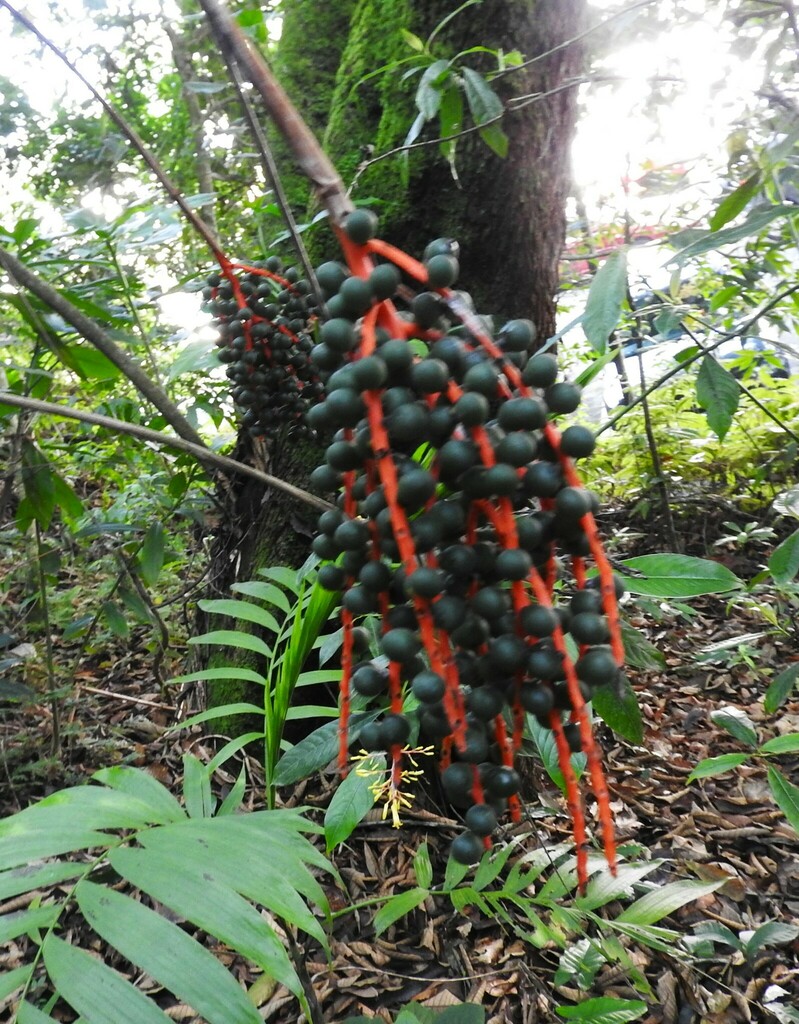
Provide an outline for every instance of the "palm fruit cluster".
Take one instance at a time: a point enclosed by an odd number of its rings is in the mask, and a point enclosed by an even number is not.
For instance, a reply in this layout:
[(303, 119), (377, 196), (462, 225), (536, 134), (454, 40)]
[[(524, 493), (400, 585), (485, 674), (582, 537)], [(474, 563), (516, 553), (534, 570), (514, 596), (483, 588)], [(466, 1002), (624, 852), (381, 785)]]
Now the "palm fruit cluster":
[(323, 388), (309, 356), (314, 344), (311, 331), (319, 311), (308, 281), (302, 278), (296, 268), (283, 269), (278, 257), (271, 257), (265, 261), (251, 265), (227, 264), (220, 272), (209, 275), (203, 290), (204, 308), (214, 316), (214, 325), (219, 333), (217, 343), (219, 360), (227, 366), (226, 373), (232, 384), (232, 397), (239, 410), (242, 426), (254, 437), (264, 436), (287, 424), (304, 434), (308, 432), (304, 422), (305, 412), (323, 395)]
[[(464, 812), (466, 831), (454, 840), (452, 855), (468, 864), (480, 858), (503, 811), (518, 820), (520, 808), (514, 758), (521, 745), (527, 713), (553, 731), (574, 825), (580, 883), (587, 879), (586, 825), (570, 753), (585, 750), (608, 860), (614, 863), (614, 842), (607, 790), (585, 703), (597, 688), (616, 685), (623, 655), (616, 604), (617, 588), (593, 523), (597, 497), (582, 487), (572, 462), (592, 453), (592, 432), (575, 424), (560, 431), (552, 421), (577, 409), (581, 390), (559, 377), (555, 356), (534, 352), (535, 329), (528, 320), (512, 320), (493, 334), (464, 293), (451, 290), (458, 277), (457, 245), (446, 238), (430, 243), (421, 263), (376, 237), (377, 219), (363, 208), (350, 214), (338, 236), (348, 265), (327, 263), (317, 270), (330, 318), (322, 324), (310, 360), (324, 383), (325, 395), (306, 415), (309, 428), (331, 440), (310, 484), (322, 494), (339, 493), (336, 507), (321, 514), (313, 550), (323, 559), (319, 579), (324, 588), (340, 592), (344, 635), (341, 690), (340, 765), (345, 771), (349, 747), (348, 724), (352, 691), (377, 702), (385, 711), (359, 734), (362, 748), (390, 752), (397, 791), (401, 783), (403, 751), (416, 734), (439, 749), (443, 788), (450, 801)], [(381, 619), (380, 653), (370, 658), (359, 624), (374, 614)], [(599, 573), (589, 580), (591, 561)]]

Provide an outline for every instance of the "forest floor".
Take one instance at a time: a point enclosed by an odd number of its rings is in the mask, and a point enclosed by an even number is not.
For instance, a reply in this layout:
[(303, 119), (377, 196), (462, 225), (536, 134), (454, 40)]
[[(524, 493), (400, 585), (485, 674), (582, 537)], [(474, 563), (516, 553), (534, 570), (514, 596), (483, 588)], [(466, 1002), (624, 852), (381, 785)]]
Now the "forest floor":
[[(654, 946), (622, 937), (623, 959), (567, 971), (555, 944), (530, 941), (535, 913), (548, 923), (550, 910), (532, 900), (498, 899), (501, 909), (489, 916), (473, 905), (456, 910), (449, 896), (435, 894), (376, 938), (373, 924), (374, 906), (336, 914), (331, 940), (332, 962), (310, 943), (300, 952), (324, 1020), (334, 1022), (360, 1014), (388, 1021), (410, 999), (438, 1008), (469, 1000), (483, 1005), (492, 1024), (555, 1024), (557, 1006), (570, 1006), (589, 995), (645, 1001), (645, 1024), (733, 1024), (752, 1021), (799, 1022), (799, 840), (770, 795), (765, 757), (753, 757), (736, 770), (688, 784), (689, 773), (704, 758), (746, 749), (712, 721), (711, 714), (729, 706), (747, 715), (763, 739), (799, 731), (797, 689), (774, 715), (766, 716), (762, 701), (770, 680), (799, 658), (799, 599), (786, 603), (771, 595), (781, 628), (773, 628), (759, 613), (725, 596), (692, 600), (690, 615), (627, 604), (626, 615), (663, 655), (663, 664), (628, 673), (644, 714), (644, 743), (632, 746), (599, 726), (619, 842), (639, 858), (659, 861), (646, 880), (661, 886), (677, 880), (719, 881), (721, 886), (657, 923), (686, 937), (710, 925), (716, 938), (688, 955), (672, 938)], [(65, 702), (64, 756), (56, 763), (41, 756), (51, 733), (47, 704), (0, 705), (0, 818), (66, 783), (84, 781), (94, 770), (119, 762), (145, 767), (166, 785), (178, 790), (184, 750), (209, 759), (219, 738), (195, 728), (189, 734), (164, 732), (185, 713), (174, 690), (159, 691), (145, 647), (129, 641), (84, 661)], [(423, 842), (429, 849), (435, 878), (442, 878), (449, 844), (461, 826), (429, 786), (396, 831), (375, 809), (332, 858), (346, 888), (326, 885), (333, 910), (414, 888), (413, 857)], [(570, 838), (569, 820), (559, 793), (537, 761), (531, 759), (524, 768), (526, 813), (523, 822), (503, 834), (518, 843), (517, 855), (556, 847)], [(298, 1003), (284, 990), (260, 983), (262, 1019), (287, 1024), (298, 1020)], [(324, 808), (336, 783), (330, 771), (282, 795), (290, 804)], [(224, 961), (248, 987), (258, 980), (257, 971), (227, 954)], [(719, 936), (744, 944), (754, 931), (772, 922), (782, 925), (759, 933), (763, 943), (749, 954)], [(799, 757), (790, 754), (774, 759), (784, 774), (798, 783)], [(739, 558), (733, 568), (744, 579), (753, 577), (762, 558)], [(188, 1007), (164, 1006), (174, 1021), (198, 1021)], [(625, 905), (624, 901), (603, 907), (604, 933)], [(705, 660), (708, 645), (730, 641)], [(16, 948), (20, 958), (26, 955), (24, 936)], [(591, 961), (590, 949), (582, 948), (583, 964)], [(588, 935), (599, 937), (597, 922)]]

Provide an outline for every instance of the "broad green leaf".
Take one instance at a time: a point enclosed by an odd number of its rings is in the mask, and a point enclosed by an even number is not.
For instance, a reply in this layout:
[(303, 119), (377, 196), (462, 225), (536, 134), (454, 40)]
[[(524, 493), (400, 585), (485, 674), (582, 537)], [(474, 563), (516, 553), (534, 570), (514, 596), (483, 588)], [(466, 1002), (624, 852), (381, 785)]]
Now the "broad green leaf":
[(590, 987), (598, 971), (606, 962), (606, 958), (602, 952), (591, 939), (585, 938), (568, 947), (561, 955), (554, 978), (555, 987), (559, 987), (569, 983), (572, 979), (576, 980), (579, 988), (585, 990)]
[(501, 158), (506, 158), (509, 150), (509, 139), (499, 123), (495, 123), (484, 126), (478, 131), (481, 138), (492, 151)]
[(47, 928), (57, 919), (60, 908), (55, 904), (46, 904), (33, 908), (0, 915), (0, 945), (5, 944), (10, 940), (34, 930)]
[(784, 205), (776, 205), (754, 210), (741, 224), (704, 235), (687, 245), (673, 257), (673, 262), (683, 264), (688, 260), (715, 249), (719, 249), (726, 245), (733, 244), (761, 231), (776, 219), (796, 216), (799, 211), (796, 206)]
[(735, 574), (719, 563), (697, 557), (671, 553), (662, 553), (642, 556), (623, 560), (620, 565), (641, 575), (636, 576), (622, 575), (622, 582), (630, 593), (653, 597), (680, 598), (716, 593), (723, 593), (740, 588), (744, 585)]
[(502, 115), (504, 111), (504, 105), (493, 89), (489, 86), (484, 77), (474, 70), (468, 67), (462, 67), (462, 71), (464, 87), (468, 106), (476, 125), (482, 125)]
[(558, 1015), (570, 1021), (578, 1021), (587, 1024), (624, 1024), (628, 1022), (637, 1020), (647, 1012), (646, 1004), (637, 1000), (629, 1000), (610, 997), (599, 997), (587, 1000), (575, 1006), (568, 1007), (562, 1006), (555, 1008)]
[(773, 679), (768, 688), (764, 698), (764, 710), (769, 714), (775, 713), (791, 694), (799, 679), (799, 661), (790, 666)]
[(799, 926), (776, 921), (769, 921), (756, 929), (754, 933), (744, 944), (744, 951), (746, 956), (751, 962), (760, 950), (772, 946), (792, 943), (799, 935)]
[(709, 223), (710, 230), (714, 232), (718, 230), (741, 213), (761, 187), (762, 172), (758, 170), (729, 194), (723, 198), (711, 217)]
[[(557, 749), (555, 739), (551, 729), (546, 728), (539, 723), (535, 716), (528, 714), (526, 718), (526, 727), (537, 749), (544, 767), (550, 777), (562, 792), (565, 792), (565, 781), (559, 765)], [(579, 779), (584, 771), (587, 760), (584, 753), (576, 753), (571, 756), (571, 761), (576, 777)]]
[(274, 584), (260, 581), (250, 581), (241, 583), (232, 584), (230, 589), (234, 592), (257, 599), (275, 606), (286, 615), (290, 612), (291, 607), (284, 591)]
[(753, 747), (758, 745), (757, 731), (749, 718), (741, 709), (734, 706), (728, 706), (711, 711), (710, 717), (714, 724), (723, 729), (739, 741)]
[(23, 825), (11, 819), (13, 832), (0, 831), (0, 870), (25, 865), (37, 860), (96, 847), (104, 847), (114, 839), (106, 833), (92, 830), (71, 821), (69, 813), (53, 814), (50, 819), (27, 819)]
[[(340, 731), (337, 722), (330, 722), (317, 729), (287, 751), (277, 764), (273, 782), (277, 786), (290, 785), (304, 778), (323, 768), (337, 757)], [(380, 712), (374, 711), (359, 715), (354, 715), (350, 721), (349, 738), (350, 743), (357, 739), (363, 725), (375, 719)]]
[(780, 584), (788, 583), (794, 579), (799, 569), (799, 531), (798, 529), (775, 548), (768, 560), (768, 567), (775, 581)]
[(730, 928), (717, 922), (711, 921), (698, 923), (694, 929), (696, 937), (702, 939), (706, 938), (716, 942), (720, 942), (733, 948), (742, 949), (742, 944), (738, 937)]
[(778, 754), (799, 752), (799, 734), (795, 733), (774, 737), (762, 744), (758, 749), (758, 754)]
[[(449, 84), (442, 92), (439, 114), (439, 131), (442, 138), (459, 133), (463, 128), (464, 110), (462, 93), (455, 85)], [(442, 142), (441, 147), (444, 156), (451, 161), (453, 157), (456, 144), (455, 140)]]
[(433, 878), (433, 871), (429, 852), (429, 848), (426, 842), (421, 843), (413, 857), (413, 867), (417, 883), (420, 887), (429, 888), (432, 886)]
[(640, 926), (654, 924), (683, 906), (715, 891), (724, 884), (724, 878), (710, 882), (695, 880), (682, 880), (668, 884), (643, 896), (617, 916), (616, 921)]
[(215, 803), (211, 790), (209, 770), (197, 757), (190, 753), (184, 753), (183, 758), (184, 777), (183, 782), (183, 792), (186, 809), (191, 818), (207, 818), (213, 815)]
[(239, 808), (245, 795), (247, 779), (247, 765), (243, 764), (237, 777), (236, 781), (222, 802), (217, 810), (217, 816), (222, 816), (235, 813)]
[(600, 354), (605, 353), (609, 337), (618, 324), (627, 290), (627, 257), (625, 249), (619, 249), (610, 254), (595, 275), (591, 283), (582, 322), (586, 337), (594, 350)]
[(637, 698), (626, 675), (618, 687), (610, 686), (599, 687), (594, 691), (591, 701), (594, 712), (616, 733), (632, 744), (641, 744), (644, 736), (642, 717)]
[(239, 751), (249, 744), (264, 740), (264, 733), (262, 729), (261, 731), (253, 731), (239, 735), (234, 740), (230, 740), (220, 748), (208, 764), (207, 769), (209, 777)]
[(57, 473), (52, 472), (52, 480), (54, 495), (54, 505), (68, 522), (73, 523), (82, 517), (85, 511), (83, 504), (70, 484)]
[(250, 602), (233, 599), (216, 599), (212, 600), (202, 600), (198, 602), (199, 607), (204, 611), (218, 614), (222, 614), (232, 618), (251, 622), (261, 626), (267, 630), (275, 633), (279, 632), (280, 627), (274, 616), (266, 610)]
[(109, 859), (115, 870), (133, 884), (180, 916), (184, 917), (255, 963), (295, 994), (301, 994), (302, 989), (284, 946), (269, 923), (217, 873), (215, 863), (209, 858), (201, 873), (190, 869), (176, 856), (171, 856), (168, 850), (160, 851), (126, 848), (113, 850)]
[(14, 896), (40, 889), (49, 888), (62, 882), (79, 876), (87, 869), (85, 864), (53, 862), (44, 865), (30, 864), (0, 872), (0, 902)]
[(421, 905), (429, 895), (429, 890), (421, 887), (417, 887), (391, 897), (376, 913), (373, 920), (374, 931), (378, 937), (394, 923)]
[(248, 650), (270, 659), (272, 654), (271, 650), (265, 642), (258, 637), (235, 630), (217, 630), (198, 636), (189, 638), (189, 643), (194, 645), (225, 646)]
[(661, 671), (666, 668), (666, 662), (664, 654), (645, 637), (642, 632), (623, 620), (620, 624), (626, 664), (632, 667), (645, 671)]
[(424, 52), (425, 48), (423, 41), (417, 36), (405, 28), (401, 28), (400, 32), (404, 41), (410, 48), (419, 53)]
[(55, 495), (54, 476), (47, 459), (39, 449), (27, 437), (23, 437), (21, 445), (20, 470), (24, 493), (29, 503), (36, 521), (43, 530), (48, 529), (55, 507)]
[(768, 767), (768, 780), (770, 789), (775, 801), (783, 812), (794, 830), (799, 834), (799, 788), (788, 780), (773, 766)]
[(449, 62), (440, 58), (427, 67), (421, 77), (418, 85), (415, 100), (416, 106), (426, 121), (432, 119), (438, 111), (441, 103), (442, 93), (441, 87), (449, 73)]
[(33, 965), (25, 965), (20, 967), (11, 969), (0, 975), (0, 1001), (5, 999), (26, 984), (33, 969)]
[(722, 441), (729, 430), (738, 405), (741, 392), (736, 378), (711, 355), (707, 355), (703, 358), (696, 382), (696, 392), (699, 405), (705, 410), (708, 425)]
[(662, 861), (652, 861), (642, 864), (620, 864), (614, 877), (607, 867), (591, 877), (584, 893), (575, 900), (575, 906), (580, 910), (594, 910), (628, 893), (644, 877), (661, 865)]
[(58, 992), (80, 1015), (85, 1024), (118, 1024), (122, 1021), (136, 1022), (136, 1024), (169, 1024), (170, 1019), (150, 1000), (117, 972), (106, 966), (94, 956), (63, 941), (51, 933), (43, 944), (43, 955), (46, 968)]
[(287, 589), (293, 594), (298, 594), (302, 581), (299, 576), (297, 570), (284, 566), (271, 566), (258, 570), (258, 575), (279, 584)]
[(704, 759), (699, 762), (687, 778), (687, 783), (700, 779), (718, 775), (740, 766), (751, 756), (745, 753), (731, 753)]
[(230, 704), (220, 705), (198, 713), (170, 727), (170, 731), (188, 728), (200, 723), (222, 717), (234, 716), (239, 714), (264, 715), (264, 707), (246, 702), (236, 702)]
[(729, 300), (739, 294), (741, 290), (740, 286), (732, 285), (721, 289), (713, 295), (710, 300), (709, 307), (710, 311), (714, 312), (726, 305)]
[(92, 779), (118, 791), (128, 794), (150, 807), (155, 815), (153, 820), (164, 823), (185, 819), (186, 813), (173, 795), (147, 771), (124, 765), (119, 765), (111, 768), (99, 770), (92, 775)]
[(122, 893), (83, 880), (76, 889), (76, 900), (86, 920), (98, 934), (130, 961), (191, 1006), (211, 1024), (261, 1024), (261, 1018), (241, 987), (213, 955), (184, 931), (161, 915)]
[(153, 522), (146, 532), (139, 556), (139, 571), (143, 580), (148, 587), (155, 586), (164, 563), (164, 532), (163, 525), (159, 522)]
[(110, 599), (102, 603), (101, 610), (104, 618), (113, 635), (120, 638), (125, 638), (129, 636), (130, 630), (127, 620), (119, 605)]
[(172, 678), (168, 682), (174, 684), (201, 681), (230, 680), (239, 680), (265, 686), (266, 681), (263, 675), (250, 669), (231, 666), (212, 668)]
[(53, 1018), (44, 1013), (27, 1001), (23, 1001), (20, 1005), (17, 1011), (16, 1024), (56, 1024)]
[(327, 853), (330, 853), (336, 846), (345, 841), (367, 813), (374, 805), (376, 797), (373, 788), (375, 780), (375, 774), (366, 775), (365, 772), (379, 772), (385, 770), (385, 757), (381, 755), (373, 755), (351, 769), (345, 779), (339, 784), (325, 813), (324, 821)]

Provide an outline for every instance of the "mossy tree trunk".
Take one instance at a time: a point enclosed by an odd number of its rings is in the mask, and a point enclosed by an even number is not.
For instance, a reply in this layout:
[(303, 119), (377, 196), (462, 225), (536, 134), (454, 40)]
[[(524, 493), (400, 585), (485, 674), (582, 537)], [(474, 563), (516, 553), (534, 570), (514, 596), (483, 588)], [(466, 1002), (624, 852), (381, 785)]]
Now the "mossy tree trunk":
[[(475, 132), (458, 140), (456, 181), (436, 145), (413, 152), (405, 189), (396, 157), (375, 163), (358, 175), (366, 156), (401, 145), (415, 114), (413, 96), (418, 77), (402, 82), (403, 67), (373, 73), (409, 55), (403, 29), (424, 39), (454, 8), (447, 0), (354, 0), (322, 5), (310, 0), (285, 0), (283, 33), (275, 61), (276, 73), (348, 183), (357, 177), (355, 201), (373, 198), (381, 219), (381, 235), (417, 256), (432, 237), (454, 237), (461, 243), (461, 286), (471, 292), (481, 312), (534, 319), (542, 339), (554, 332), (557, 268), (565, 231), (564, 206), (570, 180), (569, 151), (577, 112), (575, 80), (583, 68), (583, 54), (578, 44), (560, 46), (580, 33), (585, 15), (585, 0), (486, 0), (455, 17), (437, 37), (436, 53), (448, 57), (479, 44), (493, 49), (520, 50), (525, 59), (547, 53), (541, 60), (494, 83), (502, 98), (549, 94), (506, 116), (503, 125), (510, 141), (507, 159), (494, 155)], [(249, 483), (232, 498), (213, 568), (214, 591), (224, 593), (232, 581), (253, 578), (260, 567), (272, 564), (302, 564), (309, 552), (314, 513)], [(242, 436), (239, 457), (252, 453), (268, 471), (303, 486), (322, 453), (279, 436), (264, 449)], [(309, 193), (291, 166), (283, 162), (293, 202), (305, 204)], [(328, 233), (313, 242), (315, 257), (335, 258), (339, 253)], [(224, 687), (208, 695), (215, 704), (243, 698), (240, 690)], [(496, 66), (496, 61), (476, 54), (463, 59), (483, 73)]]

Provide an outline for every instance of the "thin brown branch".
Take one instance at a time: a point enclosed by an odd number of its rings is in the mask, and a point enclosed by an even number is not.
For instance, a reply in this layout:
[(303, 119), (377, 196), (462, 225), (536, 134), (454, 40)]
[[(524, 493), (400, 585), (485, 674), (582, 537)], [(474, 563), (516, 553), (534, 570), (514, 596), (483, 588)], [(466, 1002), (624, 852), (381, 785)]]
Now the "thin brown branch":
[(313, 134), (269, 69), (262, 57), (230, 16), (229, 12), (216, 0), (198, 0), (207, 17), (215, 38), (229, 49), (244, 76), (258, 93), (272, 119), (288, 145), (301, 171), (308, 179), (320, 204), (327, 209), (335, 225), (341, 225), (345, 217), (354, 209), (338, 173)]
[(229, 473), (244, 475), (283, 492), (319, 510), (324, 511), (334, 508), (330, 503), (293, 485), (238, 461), (215, 453), (201, 445), (194, 444), (179, 437), (172, 437), (144, 427), (105, 416), (17, 395), (5, 390), (0, 390), (0, 405), (9, 405), (49, 415), (81, 421), (119, 433), (126, 434), (148, 442), (186, 452), (195, 456), (204, 466), (216, 466)]

